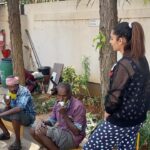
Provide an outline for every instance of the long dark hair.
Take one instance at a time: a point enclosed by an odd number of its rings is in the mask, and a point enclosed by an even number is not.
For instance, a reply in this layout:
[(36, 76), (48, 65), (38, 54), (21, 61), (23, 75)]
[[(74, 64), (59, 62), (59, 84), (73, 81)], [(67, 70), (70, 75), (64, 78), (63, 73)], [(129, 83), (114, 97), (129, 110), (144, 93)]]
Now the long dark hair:
[(131, 24), (127, 22), (122, 22), (118, 24), (113, 30), (115, 35), (117, 35), (118, 38), (123, 37), (126, 39), (127, 43), (124, 48), (125, 54), (128, 50), (130, 52), (130, 56), (136, 59), (138, 59), (144, 56), (145, 54), (145, 38), (143, 29), (140, 23), (136, 22), (132, 22)]

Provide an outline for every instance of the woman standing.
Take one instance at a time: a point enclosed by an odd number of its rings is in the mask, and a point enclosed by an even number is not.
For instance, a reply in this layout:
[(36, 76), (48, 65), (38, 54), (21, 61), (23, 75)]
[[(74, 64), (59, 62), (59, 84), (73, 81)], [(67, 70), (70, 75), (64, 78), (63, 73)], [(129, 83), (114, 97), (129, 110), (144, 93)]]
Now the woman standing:
[(147, 107), (145, 95), (146, 84), (148, 80), (149, 72), (149, 68), (148, 63), (145, 56), (144, 33), (142, 27), (138, 22), (134, 22), (130, 24), (126, 22), (122, 22), (117, 25), (111, 32), (110, 44), (111, 44), (114, 51), (118, 51), (122, 54), (122, 58), (115, 64), (111, 70), (110, 77), (110, 83), (108, 92), (105, 98), (105, 114), (104, 118), (105, 122), (98, 126), (90, 137), (88, 141), (84, 146), (84, 150), (111, 150), (115, 147), (120, 150), (134, 150), (135, 146), (136, 136), (142, 124), (146, 120)]

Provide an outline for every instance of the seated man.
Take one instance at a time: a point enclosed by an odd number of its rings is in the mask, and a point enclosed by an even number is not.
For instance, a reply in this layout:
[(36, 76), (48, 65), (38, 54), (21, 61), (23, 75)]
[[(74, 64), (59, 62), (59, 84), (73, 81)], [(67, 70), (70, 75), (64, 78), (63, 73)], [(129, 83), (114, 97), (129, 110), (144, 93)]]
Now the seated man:
[(69, 150), (69, 149), (78, 147), (80, 143), (83, 139), (85, 137), (86, 119), (86, 112), (85, 108), (82, 103), (82, 102), (73, 97), (72, 94), (71, 88), (69, 84), (61, 83), (57, 86), (57, 100), (53, 108), (53, 110), (49, 118), (45, 121), (41, 121), (33, 128), (31, 128), (31, 134), (33, 138), (37, 141), (43, 146), (49, 150)]
[(18, 77), (12, 76), (10, 76), (6, 78), (6, 84), (8, 88), (9, 92), (7, 96), (5, 94), (4, 99), (6, 105), (5, 109), (0, 111), (0, 127), (4, 133), (0, 134), (0, 140), (6, 140), (10, 138), (10, 136), (9, 132), (3, 123), (1, 119), (2, 117), (4, 120), (11, 121), (12, 123), (12, 125), (14, 129), (15, 135), (15, 142), (8, 148), (11, 150), (17, 150), (21, 149), (20, 132), (20, 127), (21, 125), (28, 126), (32, 124), (34, 122), (35, 118), (35, 111), (34, 109), (31, 95), (28, 89), (20, 85), (19, 86), (19, 81)]

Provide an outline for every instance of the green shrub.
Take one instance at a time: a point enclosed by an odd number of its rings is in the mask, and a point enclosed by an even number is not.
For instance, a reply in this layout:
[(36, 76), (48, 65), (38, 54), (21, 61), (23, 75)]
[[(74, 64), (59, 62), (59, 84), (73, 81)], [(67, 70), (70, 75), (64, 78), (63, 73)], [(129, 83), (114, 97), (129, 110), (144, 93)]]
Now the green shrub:
[(150, 110), (147, 114), (147, 118), (146, 122), (145, 122), (140, 130), (140, 147), (144, 146), (142, 145), (147, 145), (148, 146), (148, 150), (150, 150)]
[(76, 74), (75, 69), (72, 67), (65, 67), (62, 74), (63, 82), (68, 83), (71, 85), (73, 94), (75, 95), (79, 93), (80, 92), (81, 80), (81, 76)]
[(68, 83), (71, 85), (73, 94), (76, 95), (78, 95), (80, 93), (80, 89), (81, 90), (85, 92), (84, 94), (88, 94), (89, 96), (89, 92), (87, 87), (90, 74), (89, 62), (89, 58), (84, 56), (83, 58), (82, 56), (82, 63), (83, 73), (82, 75), (78, 75), (75, 70), (72, 66), (66, 67), (64, 69), (62, 74), (63, 82)]
[(52, 106), (53, 107), (55, 103), (55, 99), (57, 98), (53, 97), (48, 100), (44, 100), (44, 101), (40, 99), (37, 98), (35, 99), (34, 100), (35, 107), (37, 114), (41, 114), (48, 113), (52, 110)]

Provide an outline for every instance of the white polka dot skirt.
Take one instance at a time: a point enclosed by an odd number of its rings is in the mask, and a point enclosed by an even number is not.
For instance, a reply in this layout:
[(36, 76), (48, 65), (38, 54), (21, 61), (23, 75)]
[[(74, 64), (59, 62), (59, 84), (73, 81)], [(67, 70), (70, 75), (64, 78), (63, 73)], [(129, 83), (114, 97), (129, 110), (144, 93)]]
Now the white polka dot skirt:
[(112, 124), (106, 121), (105, 122), (98, 126), (90, 137), (88, 141), (84, 146), (83, 149), (86, 150), (113, 150), (114, 148), (118, 150), (135, 150), (136, 136), (139, 130), (141, 125), (137, 125), (133, 127), (120, 127)]

